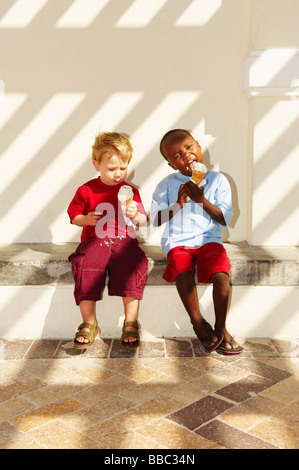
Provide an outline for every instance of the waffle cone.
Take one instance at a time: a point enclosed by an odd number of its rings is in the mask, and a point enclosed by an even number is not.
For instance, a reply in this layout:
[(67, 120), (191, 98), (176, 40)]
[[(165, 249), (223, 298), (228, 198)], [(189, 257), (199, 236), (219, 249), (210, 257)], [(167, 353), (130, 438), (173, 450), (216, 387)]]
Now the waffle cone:
[(200, 183), (203, 179), (205, 175), (205, 173), (197, 170), (193, 170), (192, 175), (192, 179), (196, 185), (199, 185)]
[(129, 198), (131, 199), (127, 199), (125, 202), (125, 205), (128, 206), (133, 202), (133, 198)]

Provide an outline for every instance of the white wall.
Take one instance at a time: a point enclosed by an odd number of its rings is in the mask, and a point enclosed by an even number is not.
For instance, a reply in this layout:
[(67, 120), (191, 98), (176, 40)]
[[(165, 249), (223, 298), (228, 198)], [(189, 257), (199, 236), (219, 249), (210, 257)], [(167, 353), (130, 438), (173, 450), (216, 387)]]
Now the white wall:
[(298, 138), (299, 112), (299, 31), (298, 24), (299, 4), (298, 0), (254, 0), (253, 5), (252, 50), (244, 65), (243, 72), (244, 88), (249, 101), (249, 139), (250, 143), (248, 157), (252, 202), (251, 210), (248, 211), (249, 222), (247, 239), (254, 245), (298, 245), (299, 239), (298, 229), (299, 221), (299, 142)]
[[(276, 206), (282, 212), (289, 199), (288, 191), (277, 192), (271, 208), (264, 204), (270, 188), (258, 186), (259, 173), (255, 170), (263, 159), (263, 172), (272, 172), (270, 186), (275, 183), (274, 173), (280, 155), (286, 159), (283, 168), (298, 167), (298, 151), (295, 127), (298, 117), (296, 100), (282, 104), (280, 99), (264, 97), (259, 99), (252, 96), (252, 83), (249, 78), (251, 51), (270, 48), (299, 49), (297, 21), (299, 10), (299, 2), (294, 0), (2, 0), (0, 6), (1, 101), (0, 106), (0, 181), (1, 201), (0, 243), (21, 242), (62, 242), (79, 240), (80, 231), (69, 224), (66, 209), (77, 187), (95, 175), (90, 158), (94, 136), (100, 130), (114, 130), (127, 133), (132, 139), (135, 151), (129, 180), (139, 188), (148, 211), (155, 184), (170, 171), (157, 148), (164, 132), (173, 127), (190, 128), (205, 149), (204, 160), (208, 167), (217, 169), (228, 177), (233, 191), (234, 216), (228, 230), (224, 231), (224, 238), (231, 241), (247, 240), (256, 244), (297, 244), (298, 237), (284, 238), (298, 226), (297, 213), (289, 209), (284, 213), (284, 226), (272, 237), (272, 229), (276, 221)], [(259, 134), (262, 122), (271, 150), (273, 134), (273, 121), (280, 115), (284, 125), (279, 147), (264, 159), (263, 136)], [(294, 169), (290, 190), (292, 208), (298, 195), (297, 173)], [(149, 231), (147, 241), (158, 241), (158, 233)], [(287, 74), (294, 79), (299, 78), (296, 67)]]

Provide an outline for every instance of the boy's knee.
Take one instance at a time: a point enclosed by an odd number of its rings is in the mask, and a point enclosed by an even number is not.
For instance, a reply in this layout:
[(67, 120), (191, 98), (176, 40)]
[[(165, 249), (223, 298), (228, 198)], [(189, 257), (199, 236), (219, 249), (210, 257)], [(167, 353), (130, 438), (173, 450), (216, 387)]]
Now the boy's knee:
[(224, 287), (227, 286), (228, 288), (230, 287), (229, 278), (228, 274), (224, 272), (220, 272), (218, 273), (214, 273), (214, 274), (210, 276), (210, 281), (212, 282), (213, 286), (220, 286)]
[(175, 281), (177, 285), (180, 284), (185, 284), (190, 283), (194, 284), (194, 273), (191, 271), (185, 271), (181, 273), (176, 277)]

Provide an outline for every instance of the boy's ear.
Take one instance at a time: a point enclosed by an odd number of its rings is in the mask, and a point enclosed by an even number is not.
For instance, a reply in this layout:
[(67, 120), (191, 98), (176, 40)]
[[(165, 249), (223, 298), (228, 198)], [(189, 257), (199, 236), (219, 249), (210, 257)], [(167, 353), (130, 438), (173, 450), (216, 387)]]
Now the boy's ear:
[(100, 171), (99, 168), (99, 166), (97, 160), (93, 160), (93, 164), (96, 170), (96, 171)]

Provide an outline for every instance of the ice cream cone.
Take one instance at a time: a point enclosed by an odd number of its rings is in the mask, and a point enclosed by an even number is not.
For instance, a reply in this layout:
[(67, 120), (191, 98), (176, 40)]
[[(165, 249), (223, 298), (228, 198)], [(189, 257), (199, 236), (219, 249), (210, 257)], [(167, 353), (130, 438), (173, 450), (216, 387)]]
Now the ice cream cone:
[(130, 198), (125, 201), (125, 205), (128, 206), (133, 202), (133, 198), (132, 197)]
[(126, 213), (126, 208), (131, 204), (137, 204), (133, 199), (134, 194), (133, 191), (132, 187), (128, 185), (124, 185), (120, 187), (118, 194), (118, 200), (120, 201), (121, 205), (121, 209), (127, 225), (132, 224), (131, 220), (125, 215)]
[(199, 185), (202, 181), (207, 171), (207, 169), (204, 164), (198, 162), (194, 162), (192, 170), (192, 176), (191, 181), (192, 181), (197, 185)]
[(133, 199), (133, 192), (132, 188), (128, 185), (124, 185), (120, 187), (118, 194), (118, 198), (122, 205), (128, 206), (128, 205), (132, 203)]

